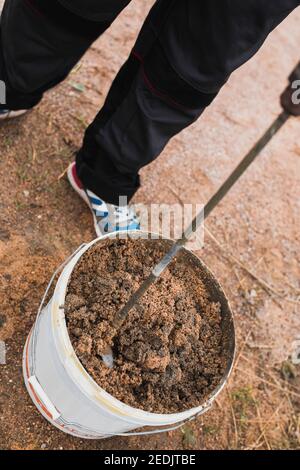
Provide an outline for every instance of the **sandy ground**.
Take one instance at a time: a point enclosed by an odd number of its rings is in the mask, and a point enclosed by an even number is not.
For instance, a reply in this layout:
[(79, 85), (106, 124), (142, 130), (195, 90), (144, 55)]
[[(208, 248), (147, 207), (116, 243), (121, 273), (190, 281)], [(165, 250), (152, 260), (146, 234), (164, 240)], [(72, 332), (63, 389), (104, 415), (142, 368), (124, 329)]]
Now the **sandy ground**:
[[(94, 45), (68, 80), (50, 92), (36, 109), (25, 117), (0, 126), (1, 157), (0, 172), (2, 187), (0, 222), (0, 339), (7, 345), (7, 364), (0, 366), (0, 449), (159, 449), (300, 448), (300, 367), (292, 364), (291, 359), (300, 331), (300, 249), (299, 229), (300, 189), (300, 119), (290, 119), (255, 163), (207, 221), (205, 247), (199, 254), (215, 273), (222, 284), (231, 302), (237, 326), (238, 348), (235, 368), (228, 384), (211, 411), (183, 429), (153, 437), (114, 438), (102, 441), (84, 441), (62, 434), (45, 421), (36, 410), (26, 392), (22, 381), (21, 356), (25, 340), (34, 319), (41, 296), (55, 267), (80, 244), (94, 237), (90, 214), (84, 205), (72, 192), (63, 173), (80, 143), (84, 129), (100, 107), (113, 77), (129, 51), (151, 1), (134, 0), (109, 31)], [(270, 37), (255, 58), (234, 74), (219, 96), (198, 122), (172, 141), (159, 159), (142, 172), (143, 186), (134, 201), (148, 203), (205, 202), (239, 160), (256, 141), (280, 111), (278, 97), (286, 84), (286, 77), (299, 59), (300, 10), (291, 15)]]

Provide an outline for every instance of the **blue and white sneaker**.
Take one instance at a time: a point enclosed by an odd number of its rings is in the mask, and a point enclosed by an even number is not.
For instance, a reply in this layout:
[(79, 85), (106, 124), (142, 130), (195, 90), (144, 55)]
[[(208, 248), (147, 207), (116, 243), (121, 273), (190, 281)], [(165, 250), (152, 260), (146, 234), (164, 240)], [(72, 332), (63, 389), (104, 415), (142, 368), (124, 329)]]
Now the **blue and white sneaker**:
[(91, 191), (85, 188), (78, 177), (76, 170), (76, 165), (74, 161), (69, 167), (67, 173), (68, 179), (72, 187), (77, 193), (86, 203), (90, 209), (93, 215), (94, 225), (97, 236), (101, 236), (109, 233), (121, 231), (140, 230), (140, 224), (133, 208), (128, 206), (116, 206), (105, 202)]
[(0, 108), (0, 121), (12, 119), (20, 116), (29, 111), (27, 110), (19, 110), (15, 111), (3, 109), (1, 110)]

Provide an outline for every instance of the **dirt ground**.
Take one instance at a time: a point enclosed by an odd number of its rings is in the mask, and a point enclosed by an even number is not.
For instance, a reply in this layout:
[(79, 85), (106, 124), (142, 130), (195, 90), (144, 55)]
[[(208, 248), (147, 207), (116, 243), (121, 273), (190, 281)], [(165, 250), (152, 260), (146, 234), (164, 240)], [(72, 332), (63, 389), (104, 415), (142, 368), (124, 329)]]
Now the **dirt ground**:
[[(46, 95), (42, 103), (31, 113), (15, 122), (0, 125), (1, 158), (0, 169), (2, 188), (0, 220), (0, 338), (7, 345), (7, 364), (0, 366), (0, 449), (294, 449), (300, 447), (300, 366), (292, 364), (291, 357), (300, 340), (300, 237), (299, 233), (300, 211), (300, 120), (291, 118), (206, 223), (205, 247), (199, 254), (220, 280), (230, 300), (236, 321), (238, 348), (234, 371), (226, 388), (219, 397), (211, 411), (183, 429), (151, 437), (114, 438), (101, 441), (85, 441), (62, 434), (43, 419), (34, 407), (23, 385), (21, 365), (22, 351), (26, 337), (34, 320), (40, 299), (55, 267), (80, 244), (94, 237), (90, 214), (84, 205), (69, 187), (64, 172), (81, 140), (84, 129), (101, 105), (112, 79), (132, 46), (137, 31), (151, 3), (147, 0), (134, 0), (109, 31), (99, 39), (66, 81)], [(280, 111), (278, 96), (286, 85), (286, 77), (299, 59), (300, 10), (291, 15), (271, 36), (256, 57), (234, 74), (219, 96), (198, 122), (172, 141), (159, 159), (142, 172), (143, 186), (134, 202), (157, 203), (203, 203), (270, 124)]]

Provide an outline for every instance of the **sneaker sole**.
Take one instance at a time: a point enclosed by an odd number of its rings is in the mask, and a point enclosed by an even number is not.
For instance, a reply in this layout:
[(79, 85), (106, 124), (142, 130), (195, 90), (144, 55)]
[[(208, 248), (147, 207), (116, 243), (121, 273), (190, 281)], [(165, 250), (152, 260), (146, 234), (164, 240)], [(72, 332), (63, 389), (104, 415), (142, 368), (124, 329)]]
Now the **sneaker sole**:
[(94, 227), (97, 236), (100, 237), (104, 235), (99, 228), (97, 222), (95, 215), (89, 200), (88, 196), (87, 196), (85, 191), (79, 187), (73, 175), (73, 170), (72, 172), (73, 166), (75, 164), (71, 164), (68, 169), (67, 174), (68, 179), (70, 184), (74, 190), (88, 206), (93, 217)]
[(5, 121), (20, 117), (28, 112), (28, 110), (20, 110), (16, 111), (9, 111), (7, 114), (3, 115), (0, 114), (0, 121)]

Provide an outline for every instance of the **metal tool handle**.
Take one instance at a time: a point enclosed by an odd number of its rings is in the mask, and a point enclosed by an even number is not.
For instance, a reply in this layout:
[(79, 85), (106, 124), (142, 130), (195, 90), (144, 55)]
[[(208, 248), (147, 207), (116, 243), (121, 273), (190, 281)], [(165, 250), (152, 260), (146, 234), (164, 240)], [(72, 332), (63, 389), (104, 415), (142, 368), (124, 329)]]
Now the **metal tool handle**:
[(297, 107), (292, 103), (291, 94), (293, 80), (300, 79), (300, 61), (289, 77), (290, 85), (281, 97), (281, 103), (284, 110), (282, 112), (256, 144), (246, 155), (214, 195), (210, 199), (204, 207), (196, 216), (188, 227), (183, 233), (180, 239), (177, 240), (171, 248), (161, 260), (153, 269), (150, 275), (144, 281), (136, 292), (134, 292), (129, 300), (125, 305), (116, 315), (114, 320), (114, 324), (117, 328), (122, 324), (131, 309), (141, 298), (144, 294), (169, 265), (176, 255), (186, 244), (192, 235), (213, 210), (222, 200), (233, 186), (272, 138), (276, 134), (291, 115), (300, 115), (300, 103)]
[(137, 290), (132, 295), (125, 305), (116, 315), (113, 323), (116, 328), (120, 327), (130, 311), (142, 297), (149, 288), (157, 279), (169, 265), (176, 255), (185, 245), (203, 221), (222, 200), (236, 182), (244, 173), (250, 165), (260, 153), (261, 151), (289, 118), (290, 114), (283, 111), (273, 123), (261, 138), (242, 160), (214, 195), (210, 199), (204, 207), (196, 216), (186, 230), (182, 234), (181, 238), (177, 240), (167, 253), (153, 269), (151, 273), (143, 282)]

